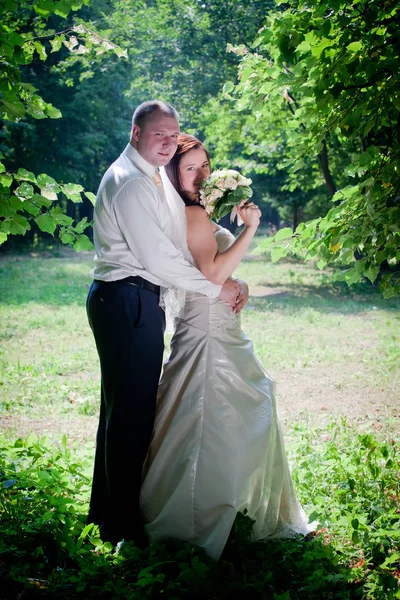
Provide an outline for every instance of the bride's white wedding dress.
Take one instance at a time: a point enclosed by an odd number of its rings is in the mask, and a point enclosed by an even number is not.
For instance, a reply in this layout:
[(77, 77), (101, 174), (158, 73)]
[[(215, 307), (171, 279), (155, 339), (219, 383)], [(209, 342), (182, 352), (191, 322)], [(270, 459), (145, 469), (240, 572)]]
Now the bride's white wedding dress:
[[(183, 313), (171, 342), (171, 354), (165, 366), (160, 384), (154, 435), (149, 452), (141, 494), (141, 505), (150, 541), (172, 538), (184, 540), (204, 548), (209, 555), (218, 560), (227, 540), (237, 513), (246, 509), (255, 522), (253, 529), (253, 540), (270, 537), (287, 537), (297, 533), (306, 534), (312, 529), (295, 495), (292, 483), (274, 397), (274, 384), (254, 355), (252, 342), (241, 330), (240, 320), (224, 302), (195, 293), (188, 293)], [(235, 240), (228, 230), (220, 228), (216, 233), (219, 252), (224, 250)]]

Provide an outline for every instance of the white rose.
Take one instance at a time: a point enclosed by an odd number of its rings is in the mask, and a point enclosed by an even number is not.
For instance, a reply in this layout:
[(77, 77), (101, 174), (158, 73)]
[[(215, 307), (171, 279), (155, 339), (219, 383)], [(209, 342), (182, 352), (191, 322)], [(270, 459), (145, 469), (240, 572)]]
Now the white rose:
[(253, 181), (249, 178), (248, 178), (241, 176), (241, 177), (238, 182), (238, 186), (250, 186), (252, 182)]
[(215, 186), (220, 189), (223, 190), (225, 190), (227, 186), (226, 185), (226, 180), (222, 178), (220, 178), (215, 182)]
[(231, 190), (235, 190), (237, 188), (238, 184), (237, 180), (232, 176), (229, 175), (226, 179), (225, 182), (226, 188)]
[(210, 193), (209, 199), (211, 202), (215, 201), (222, 197), (224, 193), (222, 190), (218, 189), (214, 189), (211, 194)]
[(214, 210), (214, 206), (210, 205), (206, 205), (208, 206), (205, 206), (205, 210), (208, 216), (211, 216)]

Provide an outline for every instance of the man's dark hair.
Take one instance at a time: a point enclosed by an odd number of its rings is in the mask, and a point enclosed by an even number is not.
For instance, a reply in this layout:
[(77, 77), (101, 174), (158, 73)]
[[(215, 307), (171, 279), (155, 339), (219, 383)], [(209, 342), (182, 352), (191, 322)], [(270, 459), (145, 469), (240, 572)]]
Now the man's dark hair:
[(179, 115), (177, 111), (169, 104), (162, 101), (156, 100), (153, 100), (144, 102), (137, 107), (134, 112), (132, 120), (132, 125), (138, 125), (139, 127), (143, 127), (150, 116), (156, 113), (169, 117), (173, 118), (179, 121)]

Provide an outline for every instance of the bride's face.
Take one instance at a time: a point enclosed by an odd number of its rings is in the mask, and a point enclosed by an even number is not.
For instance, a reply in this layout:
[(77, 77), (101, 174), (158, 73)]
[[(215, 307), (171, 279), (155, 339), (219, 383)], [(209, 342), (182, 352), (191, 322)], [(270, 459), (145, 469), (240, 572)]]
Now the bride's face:
[(188, 197), (193, 200), (198, 198), (201, 182), (210, 175), (210, 165), (204, 149), (200, 148), (195, 148), (185, 153), (182, 157), (179, 164), (179, 170), (180, 182), (183, 190)]

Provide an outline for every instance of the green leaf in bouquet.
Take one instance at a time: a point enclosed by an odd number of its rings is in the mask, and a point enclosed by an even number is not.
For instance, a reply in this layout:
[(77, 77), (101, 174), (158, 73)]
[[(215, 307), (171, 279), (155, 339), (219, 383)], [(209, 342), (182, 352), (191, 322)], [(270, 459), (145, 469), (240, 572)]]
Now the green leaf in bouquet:
[(241, 201), (245, 199), (249, 199), (253, 194), (253, 193), (252, 189), (248, 186), (239, 186), (234, 190), (229, 192), (230, 201), (235, 205), (239, 203)]

